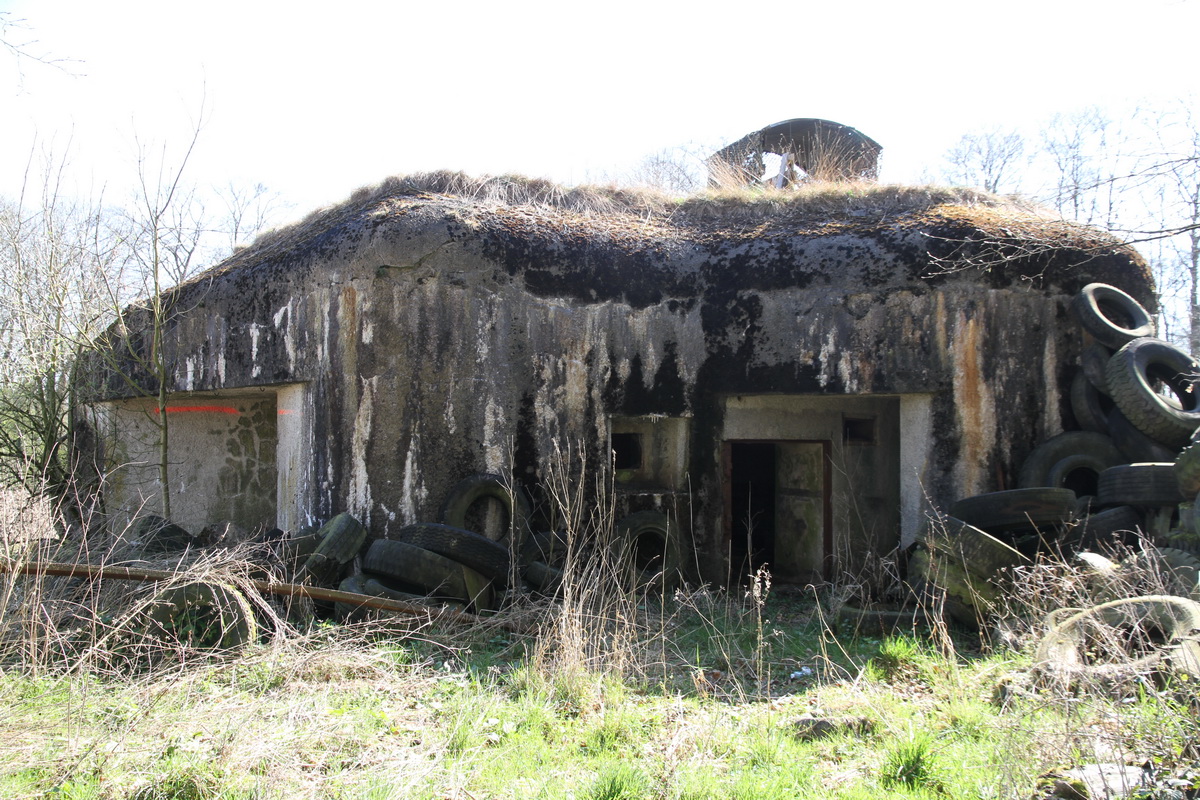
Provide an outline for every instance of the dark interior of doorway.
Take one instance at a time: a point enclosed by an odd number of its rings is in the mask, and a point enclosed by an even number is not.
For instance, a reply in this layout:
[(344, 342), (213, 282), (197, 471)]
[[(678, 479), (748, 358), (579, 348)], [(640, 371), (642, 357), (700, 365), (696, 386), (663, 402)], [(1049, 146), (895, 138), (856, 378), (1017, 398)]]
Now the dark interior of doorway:
[(730, 501), (731, 505), (730, 548), (730, 585), (745, 585), (756, 570), (772, 563), (775, 553), (776, 446), (771, 442), (732, 442), (730, 446)]

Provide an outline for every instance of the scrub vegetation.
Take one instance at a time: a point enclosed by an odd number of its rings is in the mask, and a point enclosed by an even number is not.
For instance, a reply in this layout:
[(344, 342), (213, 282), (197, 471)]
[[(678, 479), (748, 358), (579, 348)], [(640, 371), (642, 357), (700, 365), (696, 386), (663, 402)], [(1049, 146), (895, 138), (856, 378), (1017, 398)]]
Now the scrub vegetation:
[[(724, 592), (685, 587), (655, 596), (594, 579), (604, 564), (589, 563), (555, 600), (520, 599), (492, 619), (469, 627), (408, 618), (378, 618), (349, 626), (314, 621), (311, 606), (288, 606), (245, 590), (244, 577), (260, 567), (247, 551), (185, 563), (180, 572), (239, 586), (250, 596), (262, 631), (257, 641), (237, 652), (213, 653), (140, 625), (134, 608), (153, 589), (142, 585), (2, 573), (0, 633), (0, 796), (15, 798), (223, 798), (560, 798), (1029, 797), (1054, 782), (1053, 771), (1095, 762), (1134, 763), (1176, 777), (1200, 759), (1194, 729), (1199, 697), (1192, 676), (1176, 673), (1169, 684), (1140, 677), (1117, 685), (1037, 681), (1029, 667), (1043, 609), (1027, 603), (1006, 608), (1003, 627), (968, 634), (937, 621), (887, 634), (861, 617), (854, 627), (838, 612), (846, 587), (826, 586), (802, 594), (783, 592), (760, 576), (749, 589)], [(9, 493), (0, 508), (5, 565), (63, 557), (77, 545), (61, 535), (49, 504)], [(1015, 579), (1049, 603), (1066, 601), (1083, 580), (1067, 567), (1042, 565)]]

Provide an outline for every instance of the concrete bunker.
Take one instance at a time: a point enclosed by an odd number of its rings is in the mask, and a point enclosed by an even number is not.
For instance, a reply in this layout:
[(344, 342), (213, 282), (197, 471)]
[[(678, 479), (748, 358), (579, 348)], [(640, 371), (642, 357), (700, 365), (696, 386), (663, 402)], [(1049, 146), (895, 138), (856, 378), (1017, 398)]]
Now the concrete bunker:
[[(1138, 254), (1101, 233), (964, 191), (895, 187), (825, 187), (764, 200), (754, 194), (669, 201), (645, 195), (440, 173), (390, 181), (260, 241), (176, 291), (164, 338), (174, 406), (240, 404), (256, 419), (258, 464), (222, 476), (232, 414), (197, 430), (171, 446), (172, 482), (190, 496), (175, 520), (193, 530), (218, 513), (246, 512), (240, 524), (303, 528), (348, 510), (378, 539), (416, 522), (440, 521), (443, 503), (460, 480), (477, 473), (500, 473), (527, 492), (534, 529), (554, 524), (545, 482), (568, 451), (594, 487), (611, 487), (618, 515), (655, 509), (672, 518), (687, 577), (723, 585), (762, 565), (787, 582), (838, 580), (915, 537), (927, 506), (1016, 483), (1016, 468), (1039, 441), (1075, 426), (1067, 391), (1083, 346), (1066, 310), (1082, 285), (1101, 280), (1153, 304), (1150, 274)], [(108, 463), (107, 508), (124, 513), (153, 500), (156, 478), (145, 473), (144, 430), (122, 424), (100, 436)], [(144, 404), (102, 359), (91, 368), (99, 428), (107, 410)], [(136, 353), (146, 312), (134, 309), (124, 319)], [(257, 506), (229, 490), (236, 485), (262, 493)], [(150, 375), (139, 376), (145, 394), (157, 389)], [(274, 440), (264, 415), (274, 403)]]

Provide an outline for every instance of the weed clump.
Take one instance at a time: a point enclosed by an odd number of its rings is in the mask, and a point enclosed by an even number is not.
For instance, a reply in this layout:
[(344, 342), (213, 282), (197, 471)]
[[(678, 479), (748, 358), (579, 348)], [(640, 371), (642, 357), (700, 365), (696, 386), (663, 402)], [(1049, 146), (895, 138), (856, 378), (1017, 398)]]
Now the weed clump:
[(887, 750), (879, 775), (881, 785), (886, 789), (904, 788), (912, 790), (923, 789), (938, 791), (942, 790), (943, 784), (939, 776), (940, 768), (933, 750), (934, 739), (925, 734), (914, 734), (910, 737), (899, 741)]

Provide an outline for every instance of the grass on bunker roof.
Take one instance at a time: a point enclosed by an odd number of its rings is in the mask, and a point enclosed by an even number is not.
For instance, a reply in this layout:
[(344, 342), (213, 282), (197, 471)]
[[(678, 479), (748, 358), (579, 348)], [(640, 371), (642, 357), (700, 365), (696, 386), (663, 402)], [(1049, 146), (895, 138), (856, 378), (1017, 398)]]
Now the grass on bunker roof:
[(390, 178), (374, 186), (361, 188), (343, 203), (315, 211), (296, 224), (263, 234), (245, 253), (273, 251), (287, 244), (303, 242), (347, 220), (367, 213), (377, 217), (405, 213), (417, 206), (439, 205), (466, 216), (511, 213), (523, 214), (528, 220), (551, 228), (569, 225), (582, 232), (609, 233), (617, 229), (650, 239), (707, 236), (761, 236), (776, 232), (824, 234), (839, 229), (868, 230), (906, 219), (913, 225), (942, 219), (944, 209), (956, 209), (949, 218), (964, 224), (1003, 222), (1024, 226), (1075, 229), (1047, 212), (1017, 199), (965, 188), (926, 185), (912, 186), (857, 182), (815, 182), (779, 189), (769, 186), (712, 188), (682, 197), (654, 189), (588, 185), (563, 187), (546, 180), (513, 175), (472, 177), (460, 172), (442, 171)]
[[(83, 605), (80, 581), (3, 575), (0, 582), (5, 611), (0, 629), (0, 797), (144, 800), (164, 798), (560, 798), (1029, 797), (1046, 770), (1096, 761), (1148, 760), (1170, 767), (1194, 757), (1194, 716), (1175, 693), (1144, 686), (1120, 695), (1014, 690), (1029, 662), (1028, 650), (981, 646), (979, 638), (939, 626), (886, 637), (836, 621), (837, 586), (795, 595), (760, 580), (750, 589), (723, 593), (695, 587), (663, 599), (581, 583), (559, 601), (525, 599), (503, 619), (533, 624), (528, 634), (514, 634), (497, 626), (449, 627), (410, 621), (378, 620), (352, 626), (287, 622), (243, 652), (220, 657), (176, 645), (134, 658), (127, 649), (97, 645), (120, 626), (120, 614), (98, 601)], [(24, 507), (2, 517), (7, 558), (41, 557), (56, 541), (48, 531), (29, 531), (44, 510)], [(851, 722), (825, 739), (798, 736), (797, 720), (807, 715)], [(72, 597), (71, 624), (45, 624)], [(236, 582), (239, 566), (226, 563), (229, 579)]]

